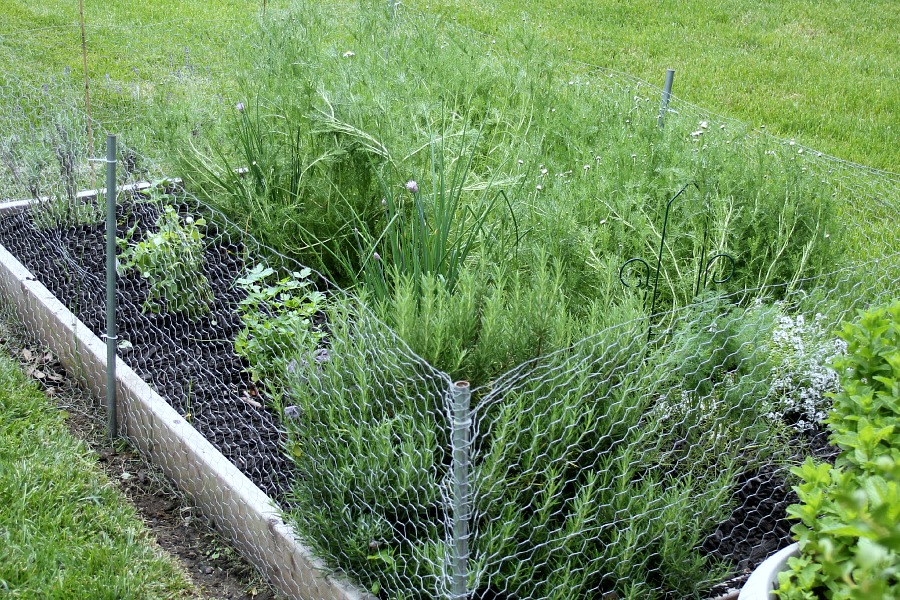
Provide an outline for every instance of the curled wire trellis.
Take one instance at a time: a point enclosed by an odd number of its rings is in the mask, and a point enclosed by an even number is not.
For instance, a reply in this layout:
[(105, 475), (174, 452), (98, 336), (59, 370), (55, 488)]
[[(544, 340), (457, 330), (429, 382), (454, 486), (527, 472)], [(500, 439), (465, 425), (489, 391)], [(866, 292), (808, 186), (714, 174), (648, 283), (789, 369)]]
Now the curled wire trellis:
[[(623, 286), (643, 288), (645, 309), (647, 293), (652, 289), (651, 301), (648, 308), (651, 315), (655, 313), (659, 282), (671, 206), (691, 185), (700, 191), (700, 187), (695, 183), (689, 183), (682, 187), (666, 204), (661, 231), (659, 249), (657, 255), (656, 266), (653, 270), (645, 259), (637, 257), (631, 258), (624, 262), (619, 270), (619, 279)], [(710, 269), (717, 260), (724, 259), (728, 261), (731, 268), (726, 276), (719, 278), (713, 275), (713, 283), (718, 284), (724, 283), (730, 280), (734, 274), (735, 262), (733, 257), (727, 253), (719, 252), (706, 259), (709, 228), (708, 206), (706, 207), (703, 239), (699, 253), (699, 262), (696, 283), (694, 289), (695, 296), (707, 287)], [(626, 275), (626, 270), (632, 264), (642, 265), (644, 272), (643, 281), (639, 277), (636, 284), (629, 284)], [(652, 324), (648, 324), (646, 341), (650, 341), (652, 334)], [(652, 288), (650, 284), (651, 273), (655, 274)]]

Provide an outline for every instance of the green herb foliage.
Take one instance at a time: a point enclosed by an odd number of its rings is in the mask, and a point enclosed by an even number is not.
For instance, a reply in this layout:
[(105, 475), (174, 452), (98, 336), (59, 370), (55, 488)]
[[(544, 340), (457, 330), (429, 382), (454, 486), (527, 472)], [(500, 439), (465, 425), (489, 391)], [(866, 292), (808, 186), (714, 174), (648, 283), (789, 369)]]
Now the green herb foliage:
[(311, 270), (307, 268), (278, 279), (274, 269), (258, 264), (235, 283), (248, 294), (239, 304), (239, 313), (244, 326), (235, 339), (235, 352), (248, 361), (253, 379), (265, 386), (273, 395), (274, 400), (280, 399), (285, 389), (289, 366), (296, 368), (295, 356), (309, 350), (314, 350), (324, 334), (312, 327), (312, 319), (323, 307), (324, 295), (320, 292), (309, 289)]
[(520, 272), (481, 260), (478, 267), (462, 272), (453, 291), (449, 290), (440, 276), (397, 277), (390, 296), (382, 301), (374, 302), (376, 313), (409, 344), (412, 350), (431, 364), (457, 378), (465, 379), (478, 386), (537, 355), (568, 346), (575, 341), (607, 326), (629, 320), (641, 314), (640, 299), (635, 297), (612, 309), (604, 309), (599, 301), (577, 309), (566, 295), (564, 285), (565, 275), (559, 262), (546, 257), (536, 258), (532, 272)]
[[(496, 217), (496, 206), (505, 200), (506, 209), (514, 224), (515, 218), (504, 189), (494, 189), (490, 182), (469, 203), (462, 200), (480, 135), (475, 137), (465, 155), (448, 157), (445, 138), (435, 139), (433, 134), (428, 144), (430, 152), (430, 190), (419, 190), (426, 183), (409, 180), (399, 194), (380, 177), (384, 218), (376, 222), (376, 231), (370, 231), (362, 219), (354, 229), (358, 255), (341, 258), (354, 283), (362, 283), (377, 301), (389, 298), (400, 277), (418, 284), (424, 275), (436, 277), (452, 292), (470, 257), (480, 249), (483, 242), (492, 244), (491, 253), (503, 252), (509, 244), (504, 235), (506, 219)], [(466, 139), (469, 135), (463, 130), (461, 138)]]
[[(561, 70), (529, 26), (494, 46), (451, 24), (400, 12), (394, 17), (374, 6), (336, 10), (303, 2), (259, 32), (258, 51), (245, 57), (244, 100), (226, 124), (222, 139), (185, 153), (184, 177), (192, 190), (243, 223), (266, 243), (327, 274), (339, 284), (359, 283), (358, 273), (378, 252), (382, 259), (407, 265), (411, 259), (443, 261), (457, 248), (456, 259), (443, 268), (452, 275), (472, 267), (484, 246), (471, 244), (473, 231), (493, 233), (494, 259), (524, 272), (544, 253), (562, 261), (567, 295), (615, 305), (628, 293), (608, 283), (631, 256), (655, 257), (667, 201), (688, 182), (699, 187), (673, 205), (662, 264), (659, 309), (692, 300), (705, 237), (707, 257), (725, 251), (736, 257), (736, 273), (726, 288), (735, 290), (777, 283), (794, 283), (833, 266), (841, 245), (831, 188), (806, 167), (807, 156), (731, 123), (724, 128), (672, 115), (664, 130), (657, 126), (658, 107), (636, 86), (614, 87), (588, 71)], [(401, 190), (406, 182), (426, 173), (419, 197)], [(364, 277), (365, 286), (377, 288), (379, 277)]]
[(143, 308), (152, 312), (159, 312), (164, 309), (194, 317), (208, 313), (214, 297), (209, 281), (203, 272), (204, 256), (203, 234), (200, 229), (207, 224), (203, 218), (194, 219), (191, 215), (182, 218), (172, 205), (164, 205), (156, 223), (157, 231), (147, 233), (146, 239), (131, 245), (128, 240), (118, 240), (123, 249), (119, 256), (121, 270), (135, 269), (149, 284), (149, 292)]
[(728, 518), (738, 477), (787, 452), (777, 429), (774, 437), (756, 401), (767, 393), (763, 382), (769, 369), (763, 343), (772, 330), (774, 311), (769, 307), (729, 310), (721, 301), (710, 299), (685, 312), (645, 350), (645, 331), (638, 326), (615, 328), (530, 365), (520, 378), (499, 382), (478, 427), (486, 435), (475, 476), (478, 513), (477, 559), (490, 562), (491, 580), (482, 584), (535, 598), (587, 598), (613, 592), (621, 598), (699, 598), (731, 568), (695, 550), (717, 525)]
[(778, 597), (787, 600), (814, 599), (891, 600), (900, 596), (900, 300), (886, 306), (861, 313), (856, 323), (845, 324), (840, 336), (848, 343), (847, 355), (838, 359), (834, 365), (841, 378), (842, 390), (834, 396), (834, 407), (827, 421), (832, 434), (831, 441), (842, 449), (835, 465), (819, 464), (811, 459), (791, 471), (802, 480), (795, 488), (801, 503), (789, 506), (789, 516), (800, 521), (792, 529), (800, 545), (801, 555), (790, 559), (788, 569), (780, 574)]
[[(627, 598), (700, 598), (733, 567), (695, 550), (731, 513), (737, 479), (765, 463), (786, 457), (785, 436), (764, 417), (765, 375), (770, 370), (766, 349), (781, 310), (767, 305), (731, 310), (722, 301), (710, 299), (686, 312), (647, 347), (641, 321), (610, 330), (531, 363), (517, 375), (505, 375), (479, 389), (473, 449), (472, 590), (484, 595), (502, 590), (514, 595), (564, 599), (594, 597), (599, 590)], [(285, 367), (287, 450), (298, 469), (290, 517), (301, 535), (331, 566), (348, 571), (358, 582), (391, 598), (440, 597), (442, 566), (449, 551), (442, 526), (448, 506), (440, 488), (447, 472), (448, 424), (443, 410), (449, 381), (403, 350), (394, 336), (365, 310), (344, 302), (325, 308), (330, 333), (316, 345), (295, 344), (291, 367)], [(468, 364), (467, 348), (453, 347), (443, 329), (462, 326), (465, 301), (475, 283), (463, 276), (454, 295), (437, 280), (423, 279), (425, 301), (421, 331), (410, 336), (438, 358)], [(477, 302), (497, 305), (469, 336), (497, 336), (496, 360), (504, 362), (514, 335), (490, 333), (497, 328), (517, 331), (531, 345), (542, 326), (527, 321), (544, 313), (548, 340), (572, 330), (574, 324), (554, 320), (550, 304), (494, 323), (504, 309), (488, 292)], [(693, 361), (689, 348), (703, 348)]]
[(288, 398), (293, 404), (286, 413), (287, 452), (298, 472), (292, 487), (290, 519), (303, 539), (330, 565), (342, 569), (367, 588), (391, 598), (435, 597), (446, 552), (443, 540), (443, 506), (440, 482), (445, 472), (448, 425), (440, 410), (449, 381), (415, 358), (376, 319), (349, 300), (335, 300), (326, 310), (329, 326), (326, 350), (297, 346), (294, 366), (288, 373)]

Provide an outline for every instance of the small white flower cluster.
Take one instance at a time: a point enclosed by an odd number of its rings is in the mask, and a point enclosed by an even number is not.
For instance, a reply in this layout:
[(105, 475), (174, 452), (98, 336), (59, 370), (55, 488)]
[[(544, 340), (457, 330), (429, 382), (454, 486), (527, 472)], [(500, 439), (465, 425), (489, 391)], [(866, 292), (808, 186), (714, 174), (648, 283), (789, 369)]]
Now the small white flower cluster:
[(828, 336), (824, 328), (824, 316), (818, 313), (812, 322), (808, 322), (803, 315), (792, 316), (782, 315), (773, 332), (771, 347), (772, 359), (776, 364), (772, 370), (772, 379), (768, 397), (771, 407), (768, 417), (782, 419), (788, 415), (797, 419), (792, 425), (797, 431), (806, 431), (814, 428), (826, 418), (831, 403), (826, 394), (838, 391), (838, 374), (828, 366), (835, 356), (846, 353), (846, 343), (839, 339)]
[(653, 414), (662, 421), (672, 421), (678, 423), (685, 421), (688, 417), (701, 423), (707, 422), (712, 423), (720, 419), (722, 409), (727, 408), (725, 401), (716, 395), (700, 395), (689, 390), (679, 389), (675, 398), (670, 399), (674, 394), (659, 397), (653, 409)]

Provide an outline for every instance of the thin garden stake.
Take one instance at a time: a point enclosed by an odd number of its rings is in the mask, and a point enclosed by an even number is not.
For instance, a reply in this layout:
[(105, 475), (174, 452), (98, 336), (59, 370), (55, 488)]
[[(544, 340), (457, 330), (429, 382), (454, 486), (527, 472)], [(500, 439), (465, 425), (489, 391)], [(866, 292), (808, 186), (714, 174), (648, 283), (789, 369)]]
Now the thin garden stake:
[(451, 575), (451, 600), (464, 600), (468, 598), (469, 523), (471, 506), (469, 479), (471, 440), (470, 385), (465, 381), (460, 381), (453, 384), (451, 389), (452, 409), (452, 446), (451, 489), (453, 506), (452, 531), (453, 537)]
[(116, 373), (117, 330), (116, 325), (116, 268), (115, 264), (116, 252), (116, 137), (112, 135), (107, 135), (107, 144), (106, 171), (107, 176), (106, 187), (106, 280), (107, 304), (106, 308), (107, 368), (107, 392), (106, 396), (108, 424), (108, 433), (110, 441), (114, 440), (117, 436)]
[(662, 94), (661, 105), (658, 120), (658, 125), (661, 129), (664, 124), (664, 116), (667, 110), (671, 92), (674, 76), (674, 69), (667, 69), (663, 93)]
[[(87, 143), (88, 141), (87, 154), (89, 157), (93, 156), (93, 137), (89, 89), (89, 82), (87, 62), (86, 43), (83, 0), (79, 0), (79, 9), (83, 70), (85, 106), (85, 110), (87, 125)], [(92, 161), (90, 164), (91, 180), (90, 188), (95, 188), (95, 169)]]

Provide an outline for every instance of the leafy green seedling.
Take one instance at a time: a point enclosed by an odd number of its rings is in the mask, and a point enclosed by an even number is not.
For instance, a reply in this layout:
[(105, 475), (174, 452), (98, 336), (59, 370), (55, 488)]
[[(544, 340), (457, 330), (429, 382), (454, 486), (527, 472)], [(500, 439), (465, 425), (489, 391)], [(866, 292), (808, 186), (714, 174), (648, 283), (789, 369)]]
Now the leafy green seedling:
[(157, 231), (147, 235), (146, 239), (135, 244), (118, 243), (123, 248), (119, 257), (121, 270), (136, 269), (150, 284), (149, 294), (142, 309), (160, 313), (164, 304), (169, 311), (186, 314), (193, 317), (208, 313), (213, 299), (213, 293), (209, 281), (203, 272), (204, 254), (203, 234), (200, 229), (207, 223), (201, 218), (195, 220), (190, 216), (182, 218), (172, 206), (166, 204), (156, 223)]
[(247, 360), (250, 366), (249, 370), (255, 382), (262, 382), (275, 397), (280, 397), (286, 387), (286, 375), (294, 358), (308, 350), (314, 350), (324, 336), (323, 332), (315, 330), (312, 326), (312, 318), (324, 305), (324, 295), (320, 292), (310, 289), (310, 269), (306, 268), (299, 272), (293, 272), (288, 276), (275, 280), (276, 270), (262, 265), (258, 265), (235, 282), (248, 294), (238, 307), (244, 327), (235, 339), (235, 352)]

